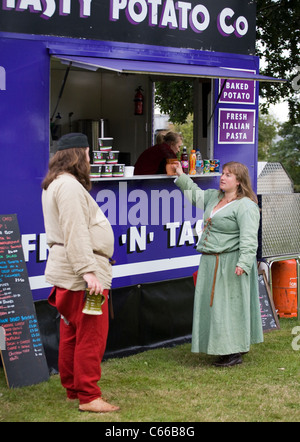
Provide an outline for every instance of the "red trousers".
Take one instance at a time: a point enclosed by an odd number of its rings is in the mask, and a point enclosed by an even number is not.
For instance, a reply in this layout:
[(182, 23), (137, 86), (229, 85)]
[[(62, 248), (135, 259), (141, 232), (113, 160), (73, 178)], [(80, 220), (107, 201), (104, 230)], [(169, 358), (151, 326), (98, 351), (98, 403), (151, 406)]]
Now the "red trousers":
[(84, 291), (71, 291), (63, 289), (54, 286), (49, 297), (49, 303), (57, 308), (58, 312), (62, 315), (60, 326), (59, 358), (58, 365), (62, 385), (66, 388), (68, 398), (73, 399), (79, 399), (80, 404), (88, 403), (97, 398), (101, 397), (101, 392), (98, 382), (101, 377), (101, 363), (106, 347), (109, 320), (108, 315), (108, 289), (103, 292), (106, 300), (102, 306), (103, 315), (98, 316), (83, 314), (82, 311), (84, 304)]

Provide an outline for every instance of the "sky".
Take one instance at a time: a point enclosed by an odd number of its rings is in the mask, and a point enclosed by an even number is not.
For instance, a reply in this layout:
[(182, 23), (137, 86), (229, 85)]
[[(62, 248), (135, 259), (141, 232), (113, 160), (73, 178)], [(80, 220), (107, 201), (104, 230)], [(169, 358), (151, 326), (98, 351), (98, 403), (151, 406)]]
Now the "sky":
[(270, 105), (269, 109), (269, 113), (275, 116), (276, 120), (277, 120), (281, 123), (282, 123), (288, 120), (288, 103), (284, 102), (274, 105)]

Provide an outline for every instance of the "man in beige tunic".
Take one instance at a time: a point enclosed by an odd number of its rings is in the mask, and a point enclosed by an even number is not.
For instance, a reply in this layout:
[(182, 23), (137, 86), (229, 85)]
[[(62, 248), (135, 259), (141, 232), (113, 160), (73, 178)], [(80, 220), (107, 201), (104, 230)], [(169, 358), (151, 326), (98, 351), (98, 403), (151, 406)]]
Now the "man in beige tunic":
[[(102, 400), (102, 393), (98, 383), (101, 376), (101, 361), (104, 354), (108, 332), (108, 292), (111, 286), (112, 272), (110, 260), (114, 250), (114, 236), (110, 223), (88, 191), (91, 188), (88, 139), (84, 134), (74, 133), (65, 135), (58, 141), (58, 151), (49, 162), (49, 170), (42, 184), (43, 189), (42, 200), (45, 228), (50, 250), (45, 272), (46, 281), (54, 286), (49, 298), (50, 304), (56, 307), (61, 316), (60, 327), (59, 362), (59, 370), (62, 384), (65, 388), (68, 400), (79, 400), (79, 411), (102, 412), (114, 412), (119, 408)], [(83, 313), (86, 287), (93, 296), (104, 296), (103, 314), (95, 316)]]

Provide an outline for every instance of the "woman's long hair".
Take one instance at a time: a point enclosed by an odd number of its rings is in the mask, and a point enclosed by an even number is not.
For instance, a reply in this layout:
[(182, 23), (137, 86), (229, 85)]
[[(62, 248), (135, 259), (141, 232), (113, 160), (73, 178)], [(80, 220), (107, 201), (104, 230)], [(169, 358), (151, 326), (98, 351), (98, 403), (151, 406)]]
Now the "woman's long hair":
[(55, 180), (59, 175), (65, 173), (69, 173), (73, 175), (83, 186), (88, 192), (91, 188), (90, 173), (90, 165), (86, 157), (86, 149), (82, 148), (69, 148), (61, 151), (57, 151), (54, 156), (50, 159), (49, 164), (49, 169), (47, 174), (42, 183), (42, 187), (45, 191), (54, 179)]
[(240, 184), (237, 188), (237, 199), (245, 197), (249, 198), (257, 204), (258, 202), (257, 197), (252, 188), (248, 168), (243, 164), (235, 161), (231, 161), (223, 165), (223, 171), (225, 167), (229, 170), (229, 172), (235, 175), (237, 180)]

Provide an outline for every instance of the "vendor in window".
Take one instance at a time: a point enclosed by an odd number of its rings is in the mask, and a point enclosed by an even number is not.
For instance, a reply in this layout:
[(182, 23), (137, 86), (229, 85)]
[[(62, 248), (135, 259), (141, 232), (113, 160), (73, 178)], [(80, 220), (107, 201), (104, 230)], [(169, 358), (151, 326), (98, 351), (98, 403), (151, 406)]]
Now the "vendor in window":
[(162, 142), (150, 147), (143, 152), (138, 159), (135, 165), (134, 175), (141, 175), (166, 174), (166, 160), (170, 158), (176, 159), (179, 152), (182, 144), (182, 136), (178, 133), (173, 132), (169, 131), (164, 137)]

